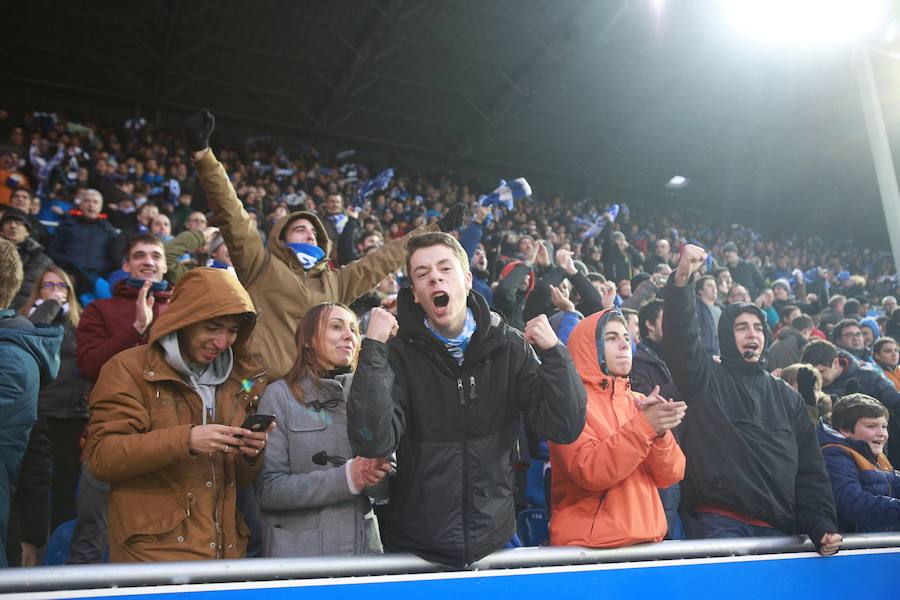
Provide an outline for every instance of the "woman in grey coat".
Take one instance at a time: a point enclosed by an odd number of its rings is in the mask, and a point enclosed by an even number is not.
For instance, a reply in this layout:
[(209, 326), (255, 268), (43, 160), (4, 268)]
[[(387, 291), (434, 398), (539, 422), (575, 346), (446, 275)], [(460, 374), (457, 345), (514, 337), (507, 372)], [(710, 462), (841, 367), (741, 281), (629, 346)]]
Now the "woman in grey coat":
[(378, 553), (382, 551), (377, 524), (368, 495), (376, 496), (391, 465), (384, 459), (352, 458), (347, 431), (346, 401), (359, 348), (359, 338), (356, 315), (342, 304), (327, 303), (312, 307), (299, 324), (296, 336), (298, 356), (286, 378), (269, 385), (261, 399), (258, 413), (275, 415), (278, 426), (269, 436), (262, 470), (255, 482), (256, 493), (264, 523), (263, 554), (270, 557), (289, 557)]

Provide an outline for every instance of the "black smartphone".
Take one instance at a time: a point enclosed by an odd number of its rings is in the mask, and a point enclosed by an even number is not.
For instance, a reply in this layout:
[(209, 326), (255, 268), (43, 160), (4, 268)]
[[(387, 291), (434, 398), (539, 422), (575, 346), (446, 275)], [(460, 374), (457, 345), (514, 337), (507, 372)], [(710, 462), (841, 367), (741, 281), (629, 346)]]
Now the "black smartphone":
[(254, 432), (259, 432), (266, 431), (277, 418), (273, 415), (255, 414), (247, 417), (240, 427)]

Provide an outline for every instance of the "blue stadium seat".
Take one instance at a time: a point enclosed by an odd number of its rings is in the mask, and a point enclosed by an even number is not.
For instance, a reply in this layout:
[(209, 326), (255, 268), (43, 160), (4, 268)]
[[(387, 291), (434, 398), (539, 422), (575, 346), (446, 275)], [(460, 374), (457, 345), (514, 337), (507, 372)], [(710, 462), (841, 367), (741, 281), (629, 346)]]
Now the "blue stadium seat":
[(517, 519), (517, 523), (518, 535), (523, 546), (543, 546), (549, 544), (549, 522), (546, 513), (543, 509), (527, 509), (520, 512)]
[(545, 461), (542, 460), (532, 459), (528, 468), (525, 491), (525, 499), (529, 508), (545, 508), (544, 478), (544, 469)]
[(51, 534), (47, 544), (43, 563), (45, 566), (58, 565), (64, 565), (69, 556), (69, 548), (72, 536), (76, 525), (77, 519), (73, 519), (60, 524)]

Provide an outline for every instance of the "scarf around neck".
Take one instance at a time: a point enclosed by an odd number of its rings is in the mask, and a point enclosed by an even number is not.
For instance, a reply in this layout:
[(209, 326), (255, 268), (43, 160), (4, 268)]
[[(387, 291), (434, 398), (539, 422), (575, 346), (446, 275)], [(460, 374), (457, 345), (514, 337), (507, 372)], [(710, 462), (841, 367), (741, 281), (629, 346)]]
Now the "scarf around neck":
[(475, 331), (476, 327), (476, 322), (472, 310), (467, 307), (466, 312), (466, 319), (462, 330), (459, 335), (453, 338), (447, 338), (435, 330), (425, 316), (424, 323), (427, 328), (438, 340), (442, 342), (452, 357), (461, 365), (464, 359), (464, 354)]
[(302, 266), (304, 270), (308, 270), (317, 264), (326, 255), (320, 247), (316, 245), (301, 243), (287, 243), (284, 245), (294, 251), (298, 260)]

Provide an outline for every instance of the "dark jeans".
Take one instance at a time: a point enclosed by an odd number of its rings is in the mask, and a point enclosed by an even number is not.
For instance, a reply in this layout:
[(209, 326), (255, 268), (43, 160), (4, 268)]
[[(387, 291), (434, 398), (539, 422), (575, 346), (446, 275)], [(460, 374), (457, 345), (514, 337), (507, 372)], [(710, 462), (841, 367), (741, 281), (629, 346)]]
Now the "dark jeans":
[(787, 534), (775, 528), (750, 525), (734, 519), (717, 514), (701, 512), (693, 512), (683, 516), (683, 521), (686, 537), (691, 539), (762, 537), (773, 537), (786, 536)]
[[(80, 488), (77, 503), (77, 523), (71, 540), (69, 557), (66, 564), (93, 564), (102, 562), (108, 539), (108, 527), (107, 523), (108, 509), (109, 484), (97, 480), (90, 472), (87, 465), (83, 465), (81, 471)], [(134, 510), (140, 510), (139, 506)]]
[(48, 417), (48, 436), (51, 444), (52, 460), (51, 507), (51, 531), (55, 530), (57, 526), (76, 517), (76, 491), (81, 469), (79, 444), (82, 431), (87, 423), (87, 418), (60, 419)]

